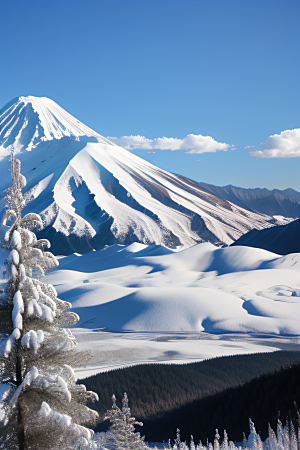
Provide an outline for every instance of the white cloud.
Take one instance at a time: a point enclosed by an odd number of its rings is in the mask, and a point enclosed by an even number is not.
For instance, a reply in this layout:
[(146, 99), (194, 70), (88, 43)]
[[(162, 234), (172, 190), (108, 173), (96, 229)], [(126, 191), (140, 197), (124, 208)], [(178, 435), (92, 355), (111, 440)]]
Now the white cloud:
[(140, 149), (152, 149), (152, 143), (153, 141), (143, 136), (137, 135), (138, 136), (134, 136), (130, 135), (132, 136), (124, 136), (120, 138), (112, 137), (107, 137), (110, 141), (114, 142), (117, 145), (125, 148), (129, 150)]
[(255, 145), (254, 145), (249, 145), (243, 148), (247, 149), (250, 148), (255, 147)]
[(300, 128), (296, 129), (283, 131), (280, 135), (276, 134), (268, 137), (266, 141), (260, 144), (259, 149), (251, 153), (252, 156), (264, 158), (283, 158), (300, 157)]
[(124, 136), (120, 138), (112, 137), (107, 138), (116, 144), (129, 150), (139, 149), (158, 150), (184, 150), (188, 153), (193, 154), (197, 153), (197, 154), (220, 151), (225, 151), (233, 146), (215, 141), (212, 137), (199, 135), (189, 134), (184, 139), (162, 137), (162, 138), (149, 139), (144, 136), (136, 135), (138, 136)]

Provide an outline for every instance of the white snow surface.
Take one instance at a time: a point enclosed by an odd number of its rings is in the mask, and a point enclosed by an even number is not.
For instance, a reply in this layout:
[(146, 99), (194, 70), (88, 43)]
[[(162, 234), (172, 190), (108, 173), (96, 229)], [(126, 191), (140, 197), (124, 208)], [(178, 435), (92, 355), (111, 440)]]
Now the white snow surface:
[(212, 334), (235, 333), (253, 333), (279, 335), (300, 335), (300, 254), (292, 254), (282, 257), (264, 250), (245, 247), (218, 248), (209, 243), (203, 243), (178, 252), (159, 246), (135, 243), (128, 246), (113, 246), (98, 252), (91, 252), (83, 256), (76, 255), (60, 258), (60, 266), (46, 276), (46, 282), (54, 284), (61, 299), (72, 302), (73, 310), (81, 316), (77, 327), (119, 332), (203, 332)]
[(297, 219), (293, 218), (285, 217), (281, 215), (273, 215), (274, 220), (275, 219), (277, 224), (280, 225), (285, 225)]
[(46, 141), (54, 139), (59, 139), (65, 136), (74, 137), (87, 136), (94, 137), (100, 142), (114, 144), (101, 136), (97, 133), (76, 119), (52, 100), (45, 97), (21, 96), (4, 106), (0, 113), (1, 128), (0, 141), (2, 146), (10, 150), (13, 146), (15, 153), (25, 150), (30, 151), (42, 141)]
[(41, 213), (45, 226), (50, 226), (67, 236), (74, 235), (91, 239), (98, 233), (103, 245), (116, 243), (127, 244), (136, 241), (146, 244), (156, 244), (179, 249), (189, 247), (202, 240), (228, 244), (253, 228), (261, 229), (270, 226), (273, 219), (268, 216), (248, 211), (209, 193), (192, 181), (160, 169), (104, 138), (80, 122), (51, 100), (44, 97), (40, 98), (29, 96), (16, 99), (0, 110), (0, 167), (2, 176), (0, 182), (1, 191), (10, 186), (9, 156), (12, 149), (21, 161), (22, 172), (27, 180), (25, 199), (28, 204), (28, 211)]
[(91, 352), (92, 358), (89, 362), (88, 366), (76, 368), (75, 373), (76, 378), (83, 378), (98, 373), (140, 364), (158, 363), (163, 364), (183, 364), (197, 362), (207, 359), (224, 356), (265, 352), (273, 352), (277, 350), (299, 350), (299, 340), (291, 338), (268, 336), (260, 336), (240, 334), (215, 335), (203, 333), (114, 333), (84, 329), (78, 329), (74, 332), (77, 341), (79, 350)]

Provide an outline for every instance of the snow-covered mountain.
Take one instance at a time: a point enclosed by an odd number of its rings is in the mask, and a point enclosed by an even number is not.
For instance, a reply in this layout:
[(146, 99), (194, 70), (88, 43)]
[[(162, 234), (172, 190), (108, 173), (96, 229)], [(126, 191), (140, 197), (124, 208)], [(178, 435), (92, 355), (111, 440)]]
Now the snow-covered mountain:
[(205, 239), (217, 244), (230, 244), (252, 228), (263, 229), (275, 222), (271, 217), (244, 209), (227, 200), (222, 199), (190, 180), (164, 171), (109, 141), (80, 122), (50, 99), (33, 97), (19, 97), (0, 109), (0, 167), (1, 171), (0, 190), (2, 191), (10, 185), (9, 156), (12, 148), (22, 163), (22, 172), (27, 179), (26, 198), (28, 210), (41, 213), (46, 227), (41, 233), (52, 241), (52, 252), (66, 254), (76, 251), (84, 254), (93, 248), (98, 249), (110, 244), (140, 242), (146, 244), (158, 244), (173, 248), (187, 248)]

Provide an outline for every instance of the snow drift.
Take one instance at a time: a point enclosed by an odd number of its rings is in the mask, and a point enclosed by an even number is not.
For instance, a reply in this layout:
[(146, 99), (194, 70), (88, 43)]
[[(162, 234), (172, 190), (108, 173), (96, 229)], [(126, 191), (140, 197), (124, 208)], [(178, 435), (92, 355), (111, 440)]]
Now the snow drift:
[(82, 256), (76, 255), (61, 258), (59, 268), (47, 275), (46, 280), (55, 285), (61, 298), (72, 303), (73, 310), (80, 315), (79, 327), (95, 329), (101, 328), (112, 331), (161, 332), (190, 332), (227, 333), (231, 332), (275, 334), (284, 335), (300, 335), (299, 317), (300, 313), (300, 254), (293, 254), (282, 257), (264, 250), (245, 247), (218, 248), (210, 243), (199, 244), (177, 253), (160, 246), (147, 246), (136, 243), (126, 247), (118, 245)]

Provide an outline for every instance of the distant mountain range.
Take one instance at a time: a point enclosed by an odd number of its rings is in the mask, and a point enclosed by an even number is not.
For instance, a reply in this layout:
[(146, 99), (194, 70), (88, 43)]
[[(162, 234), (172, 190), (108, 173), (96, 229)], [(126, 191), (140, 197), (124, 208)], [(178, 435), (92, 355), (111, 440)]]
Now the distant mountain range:
[[(254, 211), (254, 205), (263, 197), (258, 195), (255, 204), (247, 203), (245, 195), (229, 193), (228, 188), (219, 188), (190, 180), (164, 171), (109, 141), (73, 117), (50, 99), (29, 96), (16, 98), (0, 110), (0, 167), (1, 173), (0, 192), (10, 186), (9, 158), (12, 148), (22, 164), (22, 172), (28, 180), (25, 195), (27, 205), (24, 212), (31, 211), (41, 213), (45, 226), (39, 237), (48, 237), (52, 243), (52, 251), (57, 254), (85, 253), (93, 249), (100, 249), (107, 245), (137, 242), (145, 244), (157, 244), (172, 248), (186, 248), (203, 241), (209, 241), (218, 245), (228, 245), (253, 228), (262, 229), (277, 223), (271, 215), (275, 213), (293, 217), (298, 215), (298, 193), (294, 193), (295, 203), (289, 197), (279, 202), (282, 208), (268, 208), (268, 214)], [(268, 204), (267, 196), (263, 201)]]
[(275, 189), (271, 191), (265, 188), (246, 189), (229, 185), (224, 187), (220, 187), (204, 183), (198, 183), (202, 188), (222, 199), (233, 203), (247, 210), (259, 212), (270, 216), (274, 216), (276, 215), (293, 218), (300, 218), (300, 193), (290, 188), (283, 190)]

